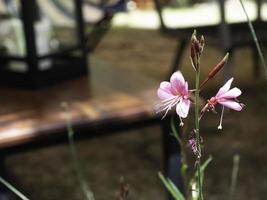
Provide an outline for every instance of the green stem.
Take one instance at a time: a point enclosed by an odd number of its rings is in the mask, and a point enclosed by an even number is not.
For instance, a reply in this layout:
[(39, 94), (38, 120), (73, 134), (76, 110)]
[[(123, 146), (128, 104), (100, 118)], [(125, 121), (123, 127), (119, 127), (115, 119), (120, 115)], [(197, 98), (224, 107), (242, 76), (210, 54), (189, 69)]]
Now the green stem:
[(255, 44), (256, 46), (257, 51), (259, 55), (262, 65), (263, 68), (265, 73), (265, 77), (267, 80), (267, 69), (266, 62), (265, 62), (263, 54), (258, 41), (254, 28), (250, 19), (244, 5), (242, 0), (239, 0), (243, 10), (246, 16), (248, 25), (252, 36)]
[(199, 95), (200, 91), (199, 84), (200, 76), (199, 69), (200, 71), (199, 67), (198, 70), (196, 73), (196, 81), (195, 86), (196, 84), (195, 99), (195, 120), (196, 138), (197, 146), (199, 155), (197, 157), (197, 166), (198, 180), (199, 198), (201, 200), (203, 200), (202, 184), (201, 179), (201, 169), (200, 171), (201, 163), (201, 154), (200, 139), (200, 135), (199, 114)]
[(236, 189), (237, 182), (237, 178), (239, 170), (240, 157), (237, 153), (235, 156), (234, 154), (233, 161), (233, 166), (231, 180), (230, 191), (229, 196), (229, 200), (232, 200), (234, 196)]
[[(179, 135), (176, 127), (175, 126), (175, 119), (174, 114), (171, 119), (171, 129), (180, 146), (181, 158), (182, 166), (181, 171), (182, 177), (184, 181), (184, 183), (188, 183), (188, 180), (186, 174), (187, 166), (187, 162), (185, 150), (182, 138)], [(184, 195), (188, 196), (186, 194)], [(187, 194), (187, 191), (185, 191), (186, 192)], [(182, 135), (181, 133), (180, 135)]]
[(171, 129), (174, 135), (174, 136), (177, 140), (179, 144), (181, 153), (181, 159), (183, 164), (186, 164), (186, 155), (184, 149), (185, 149), (184, 146), (182, 139), (179, 135), (176, 127), (175, 126), (175, 118), (176, 117), (172, 116), (171, 121)]
[(174, 136), (178, 142), (181, 148), (183, 145), (183, 144), (182, 140), (179, 135), (175, 126), (175, 118), (173, 115), (171, 118), (171, 128), (172, 132), (174, 135)]
[(78, 180), (83, 193), (84, 193), (85, 198), (88, 200), (94, 200), (94, 196), (87, 182), (84, 178), (83, 172), (78, 158), (77, 156), (77, 152), (75, 146), (73, 137), (74, 135), (74, 131), (72, 125), (72, 121), (71, 114), (69, 110), (68, 104), (64, 102), (63, 104), (62, 102), (62, 106), (65, 110), (67, 117), (67, 129), (69, 142), (70, 152), (73, 163), (74, 169), (76, 173), (77, 177)]

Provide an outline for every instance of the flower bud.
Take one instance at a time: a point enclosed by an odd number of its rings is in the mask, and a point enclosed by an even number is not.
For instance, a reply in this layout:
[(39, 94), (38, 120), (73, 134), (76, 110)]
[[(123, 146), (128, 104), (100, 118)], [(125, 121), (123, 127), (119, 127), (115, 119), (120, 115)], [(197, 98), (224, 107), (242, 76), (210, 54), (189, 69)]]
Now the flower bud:
[(193, 47), (194, 45), (194, 50), (195, 48), (196, 54), (202, 53), (201, 52), (201, 47), (200, 42), (196, 37), (196, 35), (193, 35), (191, 41)]
[(195, 43), (196, 38), (195, 36), (195, 32), (194, 32), (191, 38), (190, 45), (190, 49), (191, 53), (190, 58), (193, 66), (196, 71), (197, 69), (196, 70), (197, 65), (197, 53)]
[(208, 76), (210, 79), (214, 77), (225, 65), (228, 59), (229, 55), (229, 53), (227, 53), (223, 59), (214, 67), (213, 68), (209, 73)]
[(203, 81), (200, 87), (201, 88), (211, 79), (223, 68), (228, 60), (229, 54), (228, 52), (224, 57), (218, 64), (214, 66), (210, 72), (208, 73), (208, 77)]
[(205, 44), (205, 40), (203, 35), (202, 35), (200, 40), (201, 52), (202, 53), (204, 49)]
[(199, 59), (204, 48), (204, 38), (202, 35), (200, 40), (197, 39), (196, 35), (196, 31), (194, 31), (191, 38), (190, 45), (190, 49), (191, 53), (190, 55), (190, 59), (194, 68), (197, 72), (198, 69), (199, 61)]

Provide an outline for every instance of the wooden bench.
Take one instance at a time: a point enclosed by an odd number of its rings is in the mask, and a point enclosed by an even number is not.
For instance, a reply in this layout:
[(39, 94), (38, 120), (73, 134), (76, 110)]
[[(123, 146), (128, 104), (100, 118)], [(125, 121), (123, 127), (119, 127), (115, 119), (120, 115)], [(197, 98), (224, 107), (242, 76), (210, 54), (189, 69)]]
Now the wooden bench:
[(92, 137), (100, 134), (107, 130), (114, 130), (129, 126), (133, 126), (147, 122), (159, 122), (160, 116), (155, 115), (154, 107), (156, 102), (156, 90), (158, 83), (150, 79), (129, 71), (102, 66), (97, 66), (91, 69), (91, 78), (83, 77), (75, 80), (71, 80), (48, 88), (36, 90), (27, 90), (4, 88), (0, 88), (0, 102), (2, 106), (0, 108), (0, 148), (2, 152), (8, 149), (7, 153), (16, 148), (31, 148), (35, 146), (56, 142), (66, 139), (66, 117), (61, 105), (62, 101), (70, 104), (73, 123), (77, 137)]
[[(74, 80), (67, 81), (63, 83), (43, 89), (35, 90), (27, 90), (4, 88), (0, 88), (0, 150), (2, 158), (14, 153), (45, 147), (63, 142), (67, 142), (66, 123), (66, 114), (61, 107), (61, 103), (65, 102), (69, 103), (72, 116), (72, 120), (75, 133), (75, 139), (90, 138), (132, 128), (138, 128), (149, 125), (157, 124), (162, 125), (163, 129), (167, 132), (164, 136), (164, 146), (166, 170), (170, 168), (168, 163), (173, 162), (172, 172), (178, 173), (176, 160), (179, 159), (177, 144), (169, 134), (168, 129), (169, 125), (165, 120), (161, 121), (161, 116), (155, 114), (154, 107), (157, 101), (157, 97), (156, 92), (159, 82), (130, 71), (112, 67), (104, 66), (92, 66), (90, 77), (84, 77)], [(169, 175), (174, 177), (175, 175)]]

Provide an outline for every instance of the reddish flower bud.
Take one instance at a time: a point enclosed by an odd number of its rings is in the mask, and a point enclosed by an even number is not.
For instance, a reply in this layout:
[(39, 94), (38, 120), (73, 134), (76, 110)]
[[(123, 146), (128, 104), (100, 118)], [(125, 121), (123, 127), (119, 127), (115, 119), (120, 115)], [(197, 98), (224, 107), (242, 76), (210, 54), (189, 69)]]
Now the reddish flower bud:
[(192, 45), (193, 45), (195, 50), (197, 54), (201, 53), (201, 46), (199, 40), (197, 39), (195, 35), (193, 35), (191, 41)]
[(228, 59), (229, 55), (229, 53), (227, 53), (223, 59), (214, 67), (213, 68), (209, 73), (208, 76), (209, 78), (213, 78), (225, 65)]
[(203, 81), (200, 87), (201, 88), (211, 79), (223, 68), (228, 60), (229, 54), (228, 52), (224, 57), (218, 64), (214, 66), (210, 72), (208, 73), (208, 77)]
[(199, 64), (199, 59), (204, 48), (204, 38), (202, 35), (199, 41), (196, 36), (196, 31), (194, 31), (191, 38), (190, 45), (190, 49), (191, 53), (190, 58), (192, 65), (197, 72)]

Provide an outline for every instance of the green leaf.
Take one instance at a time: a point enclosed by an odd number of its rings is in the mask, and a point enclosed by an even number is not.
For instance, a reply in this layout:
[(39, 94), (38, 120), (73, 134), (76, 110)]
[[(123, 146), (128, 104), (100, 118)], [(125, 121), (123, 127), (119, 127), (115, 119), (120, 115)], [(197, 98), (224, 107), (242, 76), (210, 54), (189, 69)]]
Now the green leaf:
[[(212, 156), (208, 156), (210, 157), (200, 166), (201, 182), (203, 184), (204, 177), (204, 173), (207, 167), (212, 160)], [(192, 184), (195, 178), (196, 180), (198, 176), (198, 175), (197, 171), (196, 171), (193, 177), (190, 182), (191, 187), (192, 185)]]
[(177, 188), (169, 178), (166, 179), (160, 171), (159, 174), (158, 172), (159, 177), (165, 186), (166, 188), (171, 194), (175, 199), (176, 200), (185, 200), (185, 198), (178, 188)]
[(203, 185), (204, 176), (204, 173), (207, 167), (212, 160), (212, 158), (210, 155), (209, 158), (202, 164), (200, 168), (201, 176), (201, 181)]

